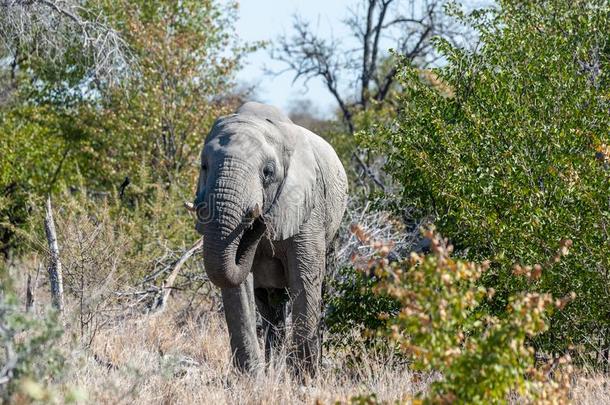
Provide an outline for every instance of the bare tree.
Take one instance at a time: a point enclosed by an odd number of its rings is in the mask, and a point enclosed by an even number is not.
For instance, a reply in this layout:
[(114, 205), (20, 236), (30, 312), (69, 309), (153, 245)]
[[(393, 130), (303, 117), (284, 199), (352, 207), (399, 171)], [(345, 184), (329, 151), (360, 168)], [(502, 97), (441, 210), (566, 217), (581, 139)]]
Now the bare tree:
[[(286, 68), (274, 74), (289, 72), (294, 73), (294, 81), (303, 80), (306, 85), (311, 79), (321, 79), (328, 91), (335, 100), (343, 120), (349, 132), (353, 134), (356, 130), (354, 118), (359, 111), (366, 111), (372, 106), (386, 100), (394, 85), (397, 68), (389, 48), (393, 49), (396, 56), (405, 58), (421, 68), (426, 68), (438, 60), (439, 56), (433, 51), (432, 38), (438, 35), (452, 41), (460, 36), (460, 32), (452, 21), (443, 12), (443, 0), (411, 0), (407, 1), (385, 0), (359, 0), (358, 4), (349, 10), (349, 16), (343, 20), (357, 46), (349, 48), (338, 38), (324, 38), (314, 32), (310, 23), (295, 16), (292, 35), (278, 37), (277, 46), (270, 51), (272, 58), (285, 64)], [(356, 165), (359, 179), (368, 178), (375, 186), (385, 190), (384, 182), (372, 167), (363, 151), (354, 151), (352, 158)]]
[[(102, 13), (98, 13), (84, 7), (76, 0), (0, 0), (0, 66), (9, 70), (10, 84), (3, 89), (2, 93), (8, 93), (15, 84), (15, 76), (20, 64), (32, 57), (40, 58), (52, 64), (57, 64), (64, 61), (69, 50), (76, 45), (81, 51), (80, 55), (87, 61), (88, 76), (95, 79), (101, 79), (114, 85), (128, 72), (133, 63), (126, 43), (114, 29), (110, 27)], [(7, 94), (0, 94), (0, 98), (6, 98)]]
[(336, 101), (344, 121), (351, 134), (355, 130), (353, 118), (356, 111), (367, 110), (372, 102), (385, 100), (393, 86), (396, 68), (390, 60), (388, 48), (393, 48), (397, 54), (424, 68), (436, 61), (438, 57), (433, 51), (431, 40), (436, 34), (450, 38), (459, 34), (450, 20), (443, 15), (443, 0), (400, 1), (392, 0), (360, 0), (357, 6), (349, 10), (349, 16), (342, 21), (349, 29), (358, 46), (347, 50), (342, 41), (335, 38), (323, 38), (313, 31), (310, 23), (295, 16), (293, 27), (294, 33), (290, 36), (281, 36), (272, 52), (272, 58), (285, 63), (287, 68), (277, 73), (294, 72), (294, 81), (303, 80), (306, 84), (310, 79), (319, 78)]

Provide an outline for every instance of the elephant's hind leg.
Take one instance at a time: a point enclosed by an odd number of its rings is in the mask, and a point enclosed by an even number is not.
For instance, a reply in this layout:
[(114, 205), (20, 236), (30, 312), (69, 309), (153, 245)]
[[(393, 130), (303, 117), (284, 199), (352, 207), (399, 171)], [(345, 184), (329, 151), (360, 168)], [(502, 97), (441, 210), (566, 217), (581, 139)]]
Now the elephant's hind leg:
[(265, 341), (265, 357), (267, 362), (270, 361), (273, 353), (283, 342), (285, 335), (285, 313), (288, 296), (286, 289), (274, 288), (257, 288), (255, 291), (255, 296), (258, 309), (262, 319), (262, 324)]

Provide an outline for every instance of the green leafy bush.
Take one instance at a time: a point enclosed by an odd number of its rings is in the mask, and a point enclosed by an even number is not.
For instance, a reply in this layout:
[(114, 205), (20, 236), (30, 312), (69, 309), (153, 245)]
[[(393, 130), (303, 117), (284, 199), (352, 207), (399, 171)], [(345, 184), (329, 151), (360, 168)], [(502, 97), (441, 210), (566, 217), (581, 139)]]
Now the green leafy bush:
[[(136, 73), (122, 78), (120, 88), (90, 79), (90, 59), (63, 58), (59, 67), (44, 59), (27, 57), (28, 52), (18, 52), (17, 73), (11, 85), (15, 89), (9, 102), (0, 105), (0, 157), (0, 245), (0, 253), (8, 256), (10, 251), (23, 248), (23, 241), (16, 238), (20, 231), (28, 228), (30, 211), (46, 194), (77, 187), (85, 188), (99, 194), (110, 194), (129, 177), (128, 196), (123, 207), (157, 204), (151, 184), (183, 202), (191, 199), (198, 172), (199, 153), (205, 136), (215, 118), (232, 110), (239, 101), (234, 79), (242, 57), (255, 47), (242, 45), (235, 37), (232, 23), (235, 17), (236, 3), (211, 1), (117, 1), (94, 0), (84, 2), (82, 10), (88, 9), (118, 32), (128, 46), (135, 65), (125, 69)], [(11, 74), (8, 63), (0, 67), (0, 77)], [(78, 40), (70, 53), (78, 52)], [(13, 55), (6, 54), (6, 60), (12, 60)]]
[(480, 286), (477, 280), (488, 270), (489, 262), (481, 265), (451, 258), (452, 246), (429, 230), (426, 235), (431, 241), (431, 253), (427, 255), (412, 254), (409, 260), (389, 264), (382, 251), (372, 270), (381, 280), (375, 288), (376, 293), (391, 297), (399, 303), (400, 310), (397, 316), (389, 318), (386, 328), (380, 329), (380, 334), (390, 337), (413, 361), (413, 367), (418, 370), (441, 373), (440, 378), (432, 384), (424, 395), (425, 402), (438, 403), (483, 404), (508, 402), (509, 394), (516, 393), (525, 401), (540, 397), (544, 398), (564, 392), (565, 382), (549, 381), (544, 373), (534, 368), (534, 349), (528, 345), (528, 339), (546, 330), (548, 317), (554, 306), (563, 308), (573, 297), (554, 301), (550, 294), (526, 293), (510, 297), (503, 317), (490, 316), (480, 311), (481, 305), (496, 293), (493, 289)]
[(31, 399), (49, 401), (51, 393), (48, 388), (52, 383), (52, 379), (60, 376), (63, 369), (64, 357), (54, 346), (61, 336), (63, 331), (59, 324), (56, 314), (50, 314), (42, 319), (37, 319), (19, 309), (15, 299), (0, 292), (0, 365), (2, 363), (0, 379), (0, 397), (5, 401), (12, 401), (16, 396), (23, 395)]
[(370, 332), (385, 326), (389, 317), (395, 315), (399, 307), (397, 301), (387, 296), (380, 296), (372, 291), (378, 282), (378, 278), (365, 272), (357, 270), (352, 267), (345, 267), (339, 271), (338, 275), (330, 281), (329, 289), (333, 293), (328, 295), (326, 310), (324, 319), (329, 335), (325, 342), (326, 345), (338, 348), (348, 348), (353, 349), (354, 345), (363, 345), (363, 347), (378, 347), (380, 343), (376, 336)]
[[(608, 239), (610, 181), (610, 92), (609, 40), (610, 10), (606, 1), (545, 0), (541, 1), (499, 1), (500, 8), (464, 15), (454, 6), (453, 13), (475, 30), (482, 44), (475, 50), (462, 49), (439, 39), (435, 43), (446, 60), (446, 66), (425, 72), (412, 68), (403, 60), (397, 77), (403, 93), (399, 100), (401, 111), (391, 125), (376, 128), (361, 137), (365, 145), (387, 155), (386, 170), (403, 186), (399, 196), (403, 205), (413, 207), (417, 216), (432, 216), (440, 232), (451, 240), (460, 254), (477, 261), (490, 259), (490, 268), (482, 278), (483, 285), (496, 289), (494, 299), (485, 305), (496, 315), (504, 314), (514, 293), (533, 290), (560, 296), (576, 291), (577, 300), (566, 309), (551, 315), (549, 330), (535, 339), (537, 347), (556, 352), (580, 346), (582, 356), (593, 361), (602, 361), (598, 354), (610, 346), (610, 289), (610, 246)], [(570, 239), (574, 242), (570, 255), (534, 280), (514, 280), (513, 263), (542, 263), (560, 247), (562, 238)]]

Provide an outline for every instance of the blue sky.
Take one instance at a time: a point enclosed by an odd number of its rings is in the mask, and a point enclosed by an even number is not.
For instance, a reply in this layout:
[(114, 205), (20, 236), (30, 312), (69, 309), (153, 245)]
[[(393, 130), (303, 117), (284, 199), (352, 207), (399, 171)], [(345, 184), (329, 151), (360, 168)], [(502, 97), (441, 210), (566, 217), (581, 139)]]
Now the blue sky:
[[(265, 40), (272, 41), (279, 35), (283, 33), (291, 34), (292, 17), (296, 12), (301, 17), (311, 22), (313, 27), (323, 36), (333, 35), (338, 38), (349, 35), (345, 28), (340, 22), (347, 14), (347, 7), (354, 4), (354, 0), (240, 0), (239, 19), (236, 24), (236, 32), (242, 40), (250, 41)], [(238, 75), (239, 80), (246, 83), (258, 85), (257, 96), (260, 101), (272, 104), (286, 110), (289, 108), (291, 100), (307, 98), (313, 100), (321, 114), (328, 115), (335, 107), (332, 97), (325, 90), (320, 80), (310, 80), (307, 90), (301, 81), (292, 84), (293, 74), (285, 73), (280, 76), (265, 76), (263, 72), (264, 67), (278, 71), (285, 65), (272, 61), (267, 50), (261, 50), (249, 56), (243, 69)]]

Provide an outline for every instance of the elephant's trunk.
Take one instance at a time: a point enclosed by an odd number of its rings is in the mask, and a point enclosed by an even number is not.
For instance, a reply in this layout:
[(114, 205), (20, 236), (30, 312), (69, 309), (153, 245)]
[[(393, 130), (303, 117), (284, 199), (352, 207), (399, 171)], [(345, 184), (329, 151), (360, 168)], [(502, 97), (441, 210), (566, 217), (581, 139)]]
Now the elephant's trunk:
[(251, 269), (258, 244), (265, 230), (265, 226), (261, 219), (258, 219), (249, 227), (244, 226), (232, 240), (228, 241), (224, 241), (215, 237), (220, 233), (214, 230), (214, 226), (206, 226), (206, 230), (204, 233), (204, 245), (203, 249), (204, 261), (204, 265), (209, 278), (217, 287), (226, 288), (236, 287), (242, 284)]
[[(260, 208), (258, 204), (253, 205), (245, 197), (252, 195), (243, 184), (237, 184), (235, 177), (236, 170), (241, 171), (233, 165), (232, 172), (224, 171), (217, 177), (215, 187), (208, 197), (208, 208), (205, 217), (210, 219), (202, 227), (204, 242), (203, 252), (205, 269), (211, 281), (216, 285), (222, 288), (236, 287), (242, 284), (251, 269), (258, 244), (265, 230), (265, 225), (260, 217)], [(241, 175), (245, 177), (245, 171)]]

